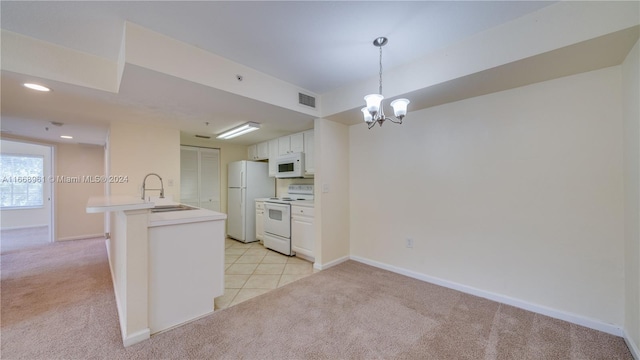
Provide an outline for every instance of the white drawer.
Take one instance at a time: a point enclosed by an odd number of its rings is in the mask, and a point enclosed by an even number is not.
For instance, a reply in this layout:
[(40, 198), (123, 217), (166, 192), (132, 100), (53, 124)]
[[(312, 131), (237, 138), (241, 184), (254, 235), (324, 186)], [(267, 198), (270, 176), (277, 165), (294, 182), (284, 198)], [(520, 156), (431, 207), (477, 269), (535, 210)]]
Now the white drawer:
[(312, 207), (296, 206), (292, 206), (292, 216), (297, 216), (295, 215), (302, 216), (308, 216), (313, 217), (314, 215), (314, 208)]

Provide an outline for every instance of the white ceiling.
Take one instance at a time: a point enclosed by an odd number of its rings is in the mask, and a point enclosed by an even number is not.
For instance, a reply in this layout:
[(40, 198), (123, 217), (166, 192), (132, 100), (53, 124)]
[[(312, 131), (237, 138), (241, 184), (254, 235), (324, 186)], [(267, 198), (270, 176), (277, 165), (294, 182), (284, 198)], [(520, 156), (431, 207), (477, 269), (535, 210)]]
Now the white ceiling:
[[(127, 21), (220, 56), (319, 95), (377, 76), (378, 70), (378, 50), (370, 43), (378, 36), (389, 36), (389, 44), (384, 47), (384, 70), (400, 67), (480, 33), (555, 3), (538, 1), (411, 1), (407, 2), (323, 1), (273, 2), (215, 1), (162, 1), (118, 2), (114, 1), (58, 2), (2, 1), (0, 5), (2, 29), (116, 62), (119, 58), (124, 28)], [(255, 121), (263, 124), (262, 130), (234, 139), (236, 143), (247, 144), (310, 128), (314, 117), (130, 64), (126, 64), (118, 94), (42, 78), (56, 90), (49, 94), (35, 94), (21, 87), (22, 82), (35, 80), (33, 76), (2, 70), (2, 129), (21, 135), (60, 141), (58, 131), (75, 131), (75, 142), (102, 143), (109, 123), (113, 118), (153, 125), (173, 126), (189, 134), (201, 133), (214, 134), (240, 122)], [(412, 99), (412, 103), (432, 107), (433, 103)], [(64, 127), (50, 128), (50, 121), (64, 122)], [(426, 92), (432, 98), (437, 88)], [(334, 117), (339, 122), (342, 113)]]
[(446, 45), (546, 6), (549, 2), (534, 1), (488, 2), (444, 2), (422, 1), (399, 2), (321, 1), (286, 1), (282, 2), (262, 1), (190, 1), (92, 2), (54, 1), (48, 2), (2, 1), (1, 27), (8, 30), (115, 61), (118, 57), (125, 20), (206, 50), (319, 94), (323, 93), (370, 76), (377, 71), (377, 50), (370, 44), (378, 36), (391, 36), (384, 59), (385, 66), (390, 68), (408, 62)]

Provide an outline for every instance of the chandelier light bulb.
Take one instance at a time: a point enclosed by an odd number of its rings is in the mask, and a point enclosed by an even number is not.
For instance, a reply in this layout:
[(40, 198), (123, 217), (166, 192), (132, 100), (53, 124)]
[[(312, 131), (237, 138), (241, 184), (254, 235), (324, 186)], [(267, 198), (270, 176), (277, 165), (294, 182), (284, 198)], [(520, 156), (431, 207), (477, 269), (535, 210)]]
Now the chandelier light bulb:
[(371, 114), (366, 107), (365, 107), (361, 109), (361, 110), (363, 114), (365, 123), (369, 124), (373, 122), (373, 118)]
[(392, 101), (390, 105), (392, 106), (394, 110), (394, 114), (397, 118), (402, 119), (407, 113), (407, 106), (410, 102), (409, 100), (402, 98), (404, 99), (399, 99)]
[(367, 110), (371, 113), (372, 116), (375, 116), (379, 110), (381, 105), (381, 101), (385, 98), (382, 95), (378, 94), (371, 94), (366, 96), (365, 95), (364, 99), (366, 102), (366, 106)]

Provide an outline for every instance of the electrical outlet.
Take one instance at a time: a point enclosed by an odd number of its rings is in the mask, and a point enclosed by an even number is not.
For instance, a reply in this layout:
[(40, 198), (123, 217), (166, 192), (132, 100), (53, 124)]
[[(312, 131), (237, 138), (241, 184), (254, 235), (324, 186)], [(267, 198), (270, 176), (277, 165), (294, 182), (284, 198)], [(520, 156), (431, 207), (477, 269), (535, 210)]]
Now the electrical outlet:
[(413, 246), (414, 242), (412, 238), (406, 238), (406, 248), (413, 248)]

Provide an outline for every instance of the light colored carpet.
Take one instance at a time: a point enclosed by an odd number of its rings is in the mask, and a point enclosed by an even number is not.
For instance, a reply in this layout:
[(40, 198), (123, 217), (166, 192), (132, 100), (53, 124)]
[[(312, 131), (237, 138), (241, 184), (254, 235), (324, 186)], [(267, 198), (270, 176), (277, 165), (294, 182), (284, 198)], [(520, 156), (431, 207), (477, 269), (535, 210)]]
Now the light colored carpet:
[(102, 240), (84, 240), (49, 245), (2, 255), (1, 359), (336, 359), (633, 359), (621, 338), (451, 290), (351, 261), (320, 272), (187, 325), (152, 337), (149, 341), (126, 348), (122, 346), (115, 303), (104, 244)]
[(0, 229), (0, 252), (5, 253), (5, 252), (23, 249), (34, 246), (39, 246), (50, 243), (49, 226), (38, 226), (34, 227), (17, 229)]

